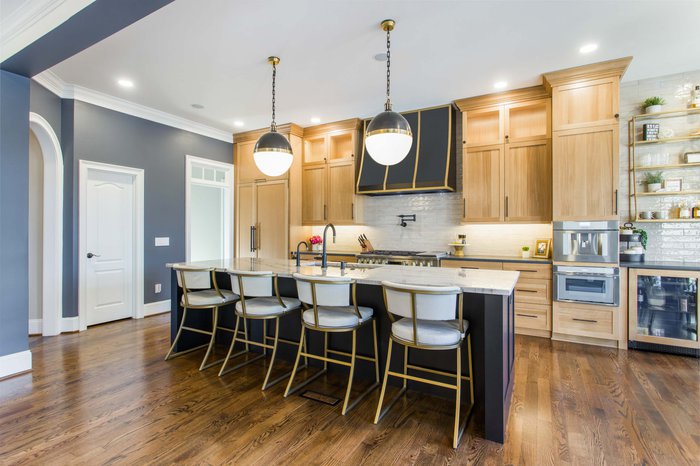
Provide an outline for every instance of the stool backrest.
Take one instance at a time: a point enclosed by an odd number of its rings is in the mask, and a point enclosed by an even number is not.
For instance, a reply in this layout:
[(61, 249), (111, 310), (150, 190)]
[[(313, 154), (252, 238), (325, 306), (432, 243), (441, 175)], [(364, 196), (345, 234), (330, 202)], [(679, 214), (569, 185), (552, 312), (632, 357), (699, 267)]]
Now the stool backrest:
[(245, 297), (270, 297), (275, 295), (273, 288), (273, 279), (276, 278), (275, 274), (269, 271), (244, 271), (234, 270), (229, 272), (231, 279), (231, 283), (232, 291), (237, 294), (243, 299)]
[(351, 286), (354, 295), (354, 280), (348, 278), (338, 277), (324, 277), (312, 276), (295, 273), (293, 276), (296, 281), (299, 300), (303, 303), (312, 306), (347, 306), (351, 305), (350, 297), (351, 291)]
[(211, 289), (213, 280), (214, 268), (199, 268), (181, 265), (176, 265), (172, 267), (176, 272), (177, 279), (179, 287), (181, 287), (185, 293), (189, 290)]
[(457, 317), (462, 320), (461, 291), (460, 287), (435, 287), (429, 286), (407, 285), (390, 282), (382, 282), (385, 304), (390, 316), (397, 315), (411, 319), (441, 321), (453, 320)]

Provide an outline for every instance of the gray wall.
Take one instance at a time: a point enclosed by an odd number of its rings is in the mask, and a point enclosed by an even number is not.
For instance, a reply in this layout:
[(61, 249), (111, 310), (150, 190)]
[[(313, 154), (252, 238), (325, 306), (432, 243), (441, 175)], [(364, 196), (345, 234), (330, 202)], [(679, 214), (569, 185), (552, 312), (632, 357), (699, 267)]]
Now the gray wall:
[(27, 215), (28, 201), (29, 101), (29, 78), (0, 70), (0, 298), (0, 356), (28, 350), (28, 226)]
[[(62, 104), (62, 145), (66, 175), (65, 179), (64, 228), (64, 316), (77, 316), (78, 256), (78, 174), (79, 160), (88, 160), (144, 169), (145, 180), (144, 269), (144, 299), (146, 303), (169, 299), (170, 293), (170, 277), (164, 263), (185, 260), (185, 158), (186, 154), (232, 163), (232, 144), (78, 101), (64, 100)], [(170, 236), (170, 247), (154, 247), (155, 236)], [(162, 293), (154, 294), (154, 283), (162, 283)]]
[(48, 121), (60, 141), (61, 139), (61, 99), (57, 96), (36, 82), (30, 79), (30, 111), (38, 114)]

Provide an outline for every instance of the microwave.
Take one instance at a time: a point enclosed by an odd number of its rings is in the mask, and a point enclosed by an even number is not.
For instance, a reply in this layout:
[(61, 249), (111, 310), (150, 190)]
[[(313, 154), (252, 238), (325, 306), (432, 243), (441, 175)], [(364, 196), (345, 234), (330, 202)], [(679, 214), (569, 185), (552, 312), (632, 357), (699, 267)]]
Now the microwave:
[(553, 269), (553, 297), (555, 301), (576, 302), (614, 306), (619, 305), (620, 293), (619, 267), (592, 267), (555, 265)]
[(559, 262), (615, 263), (619, 261), (619, 221), (592, 221), (588, 222), (558, 221), (553, 223), (553, 260)]

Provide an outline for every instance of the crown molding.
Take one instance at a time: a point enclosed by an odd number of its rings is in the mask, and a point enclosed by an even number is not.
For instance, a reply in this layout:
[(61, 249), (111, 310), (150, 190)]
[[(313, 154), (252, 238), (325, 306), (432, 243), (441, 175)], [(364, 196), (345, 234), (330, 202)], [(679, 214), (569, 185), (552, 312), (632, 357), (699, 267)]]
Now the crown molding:
[(81, 86), (66, 83), (53, 72), (47, 70), (32, 78), (39, 84), (63, 99), (72, 99), (109, 109), (115, 111), (198, 134), (229, 143), (233, 143), (233, 135), (229, 132), (196, 122), (165, 112)]
[(551, 92), (552, 87), (594, 79), (613, 77), (621, 78), (624, 74), (629, 66), (633, 58), (632, 56), (600, 62), (546, 73), (543, 74), (543, 83), (546, 89)]
[(525, 101), (549, 98), (551, 94), (542, 85), (520, 89), (512, 90), (456, 100), (454, 102), (458, 109), (463, 112), (469, 110), (496, 105), (506, 105)]

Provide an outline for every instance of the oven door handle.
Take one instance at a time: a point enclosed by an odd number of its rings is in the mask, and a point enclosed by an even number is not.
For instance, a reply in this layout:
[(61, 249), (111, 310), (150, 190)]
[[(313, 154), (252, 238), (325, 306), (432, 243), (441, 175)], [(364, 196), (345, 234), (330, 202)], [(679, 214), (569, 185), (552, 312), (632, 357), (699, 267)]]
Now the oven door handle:
[(588, 273), (584, 274), (573, 272), (554, 272), (553, 275), (566, 276), (575, 276), (583, 278), (587, 277), (591, 277), (600, 278), (598, 277), (618, 279), (620, 274), (600, 274)]

